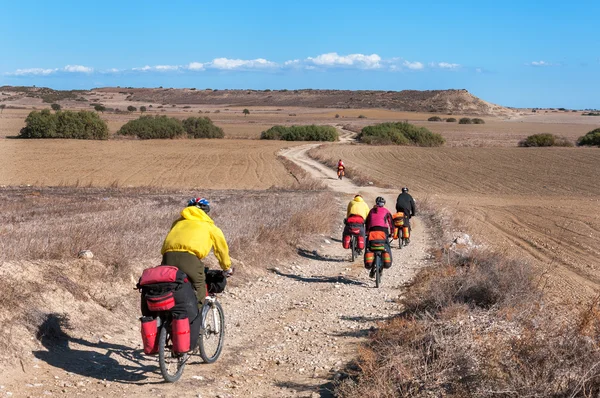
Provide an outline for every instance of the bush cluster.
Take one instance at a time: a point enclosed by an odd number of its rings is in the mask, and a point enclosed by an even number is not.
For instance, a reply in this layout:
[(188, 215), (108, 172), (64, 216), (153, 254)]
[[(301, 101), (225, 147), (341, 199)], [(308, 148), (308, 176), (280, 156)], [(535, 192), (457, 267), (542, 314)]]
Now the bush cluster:
[(537, 134), (531, 135), (524, 139), (517, 144), (521, 147), (549, 147), (553, 146), (564, 147), (569, 147), (574, 145), (564, 137), (559, 137), (555, 135), (547, 133)]
[(261, 139), (274, 140), (297, 141), (338, 141), (338, 132), (334, 127), (330, 126), (309, 125), (295, 126), (286, 126), (276, 125), (261, 133)]
[(464, 117), (459, 120), (459, 124), (472, 124), (472, 120), (469, 118)]
[(180, 120), (174, 118), (170, 118), (166, 116), (155, 116), (143, 116), (137, 119), (129, 121), (116, 133), (120, 135), (139, 137), (140, 139), (171, 138), (176, 138), (184, 135), (185, 131)]
[(457, 120), (456, 118), (450, 117), (452, 118), (448, 118), (447, 117), (446, 122), (456, 122)]
[(434, 133), (426, 128), (415, 126), (406, 122), (396, 122), (394, 123), (385, 123), (364, 127), (358, 137), (360, 141), (367, 144), (382, 145), (396, 144), (397, 145), (410, 145), (428, 147), (434, 147), (443, 145), (446, 141), (440, 134)]
[(428, 121), (435, 122), (441, 122), (443, 119), (438, 116), (433, 116), (429, 118), (428, 117)]
[(223, 129), (213, 124), (210, 118), (206, 117), (189, 117), (183, 121), (183, 126), (185, 130), (190, 138), (224, 138), (224, 133)]
[(224, 138), (224, 133), (222, 129), (214, 125), (208, 117), (189, 117), (182, 122), (178, 119), (170, 117), (157, 115), (155, 116), (142, 116), (123, 125), (117, 134), (137, 137), (141, 139), (170, 139), (182, 137), (195, 138)]
[(26, 126), (20, 130), (19, 138), (61, 138), (107, 140), (109, 135), (107, 123), (101, 119), (97, 113), (89, 111), (81, 111), (77, 112), (69, 111), (59, 111), (52, 113), (47, 109), (40, 112), (36, 111), (32, 111), (25, 120)]
[(584, 136), (580, 137), (577, 142), (578, 147), (579, 146), (596, 146), (600, 147), (600, 127), (589, 132)]

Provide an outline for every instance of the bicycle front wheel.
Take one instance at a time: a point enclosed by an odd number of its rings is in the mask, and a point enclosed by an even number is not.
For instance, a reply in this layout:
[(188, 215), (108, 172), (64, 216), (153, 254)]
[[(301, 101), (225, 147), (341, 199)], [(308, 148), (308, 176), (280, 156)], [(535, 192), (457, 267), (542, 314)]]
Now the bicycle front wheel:
[(225, 336), (225, 322), (223, 309), (220, 304), (215, 300), (206, 300), (202, 308), (202, 322), (199, 339), (200, 357), (207, 363), (214, 363), (218, 358), (222, 350)]
[(187, 354), (175, 354), (172, 349), (172, 340), (170, 331), (168, 329), (168, 323), (164, 322), (161, 326), (159, 338), (159, 362), (161, 373), (165, 381), (170, 382), (175, 382), (181, 378), (188, 356)]

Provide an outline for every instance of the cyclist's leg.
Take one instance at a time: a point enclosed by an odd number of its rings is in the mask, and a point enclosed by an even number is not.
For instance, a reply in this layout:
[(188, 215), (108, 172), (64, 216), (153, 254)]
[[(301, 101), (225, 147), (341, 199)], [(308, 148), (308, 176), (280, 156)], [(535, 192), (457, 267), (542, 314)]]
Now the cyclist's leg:
[(196, 293), (198, 304), (198, 308), (201, 309), (203, 303), (206, 295), (206, 283), (205, 279), (204, 266), (201, 260), (193, 254), (185, 252), (168, 252), (163, 255), (162, 264), (165, 265), (171, 265), (175, 266), (187, 274), (190, 281), (194, 287)]

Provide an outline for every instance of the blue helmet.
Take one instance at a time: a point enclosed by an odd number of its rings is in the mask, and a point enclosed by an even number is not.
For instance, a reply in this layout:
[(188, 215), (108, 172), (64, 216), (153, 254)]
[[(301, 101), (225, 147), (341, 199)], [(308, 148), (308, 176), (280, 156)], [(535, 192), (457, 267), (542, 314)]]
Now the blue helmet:
[(188, 206), (193, 206), (197, 207), (202, 210), (206, 213), (209, 213), (210, 209), (210, 204), (208, 200), (204, 198), (193, 198), (188, 201), (187, 207)]

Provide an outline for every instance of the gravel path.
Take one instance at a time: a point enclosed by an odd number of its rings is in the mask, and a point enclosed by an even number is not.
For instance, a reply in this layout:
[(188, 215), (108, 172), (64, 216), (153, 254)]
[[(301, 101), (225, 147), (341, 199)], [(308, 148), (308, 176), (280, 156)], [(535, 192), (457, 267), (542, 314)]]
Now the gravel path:
[(414, 234), (411, 245), (401, 250), (396, 247), (393, 251), (394, 266), (383, 274), (383, 287), (377, 290), (362, 264), (362, 258), (351, 264), (349, 251), (342, 248), (340, 241), (345, 206), (356, 191), (361, 191), (370, 204), (377, 195), (385, 196), (392, 208), (397, 193), (373, 187), (358, 188), (349, 180), (337, 180), (335, 172), (306, 157), (306, 152), (312, 145), (286, 149), (282, 154), (297, 163), (317, 178), (324, 179), (333, 190), (340, 192), (340, 224), (334, 236), (316, 236), (299, 249), (297, 258), (281, 264), (254, 282), (230, 289), (219, 298), (225, 310), (227, 321), (227, 335), (223, 354), (215, 364), (205, 365), (198, 356), (188, 362), (182, 380), (173, 384), (163, 384), (156, 359), (140, 356), (140, 339), (136, 320), (126, 320), (131, 326), (114, 336), (105, 335), (93, 344), (81, 339), (71, 339), (68, 345), (37, 354), (35, 363), (2, 375), (0, 379), (0, 396), (46, 396), (50, 395), (107, 397), (112, 396), (277, 397), (331, 397), (332, 382), (342, 367), (356, 356), (357, 346), (377, 323), (397, 313), (398, 307), (394, 302), (417, 271), (430, 261), (428, 250), (431, 242), (425, 226), (414, 218)]

